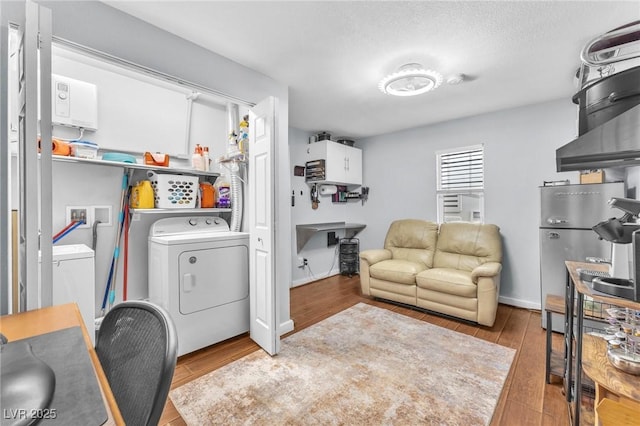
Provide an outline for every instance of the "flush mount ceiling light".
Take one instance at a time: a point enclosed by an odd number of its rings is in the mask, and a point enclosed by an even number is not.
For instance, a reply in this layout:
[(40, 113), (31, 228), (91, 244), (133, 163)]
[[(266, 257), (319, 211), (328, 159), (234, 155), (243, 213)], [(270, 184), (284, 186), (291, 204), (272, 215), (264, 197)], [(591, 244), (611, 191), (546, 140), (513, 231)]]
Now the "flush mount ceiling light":
[(414, 63), (404, 65), (396, 72), (387, 76), (381, 80), (378, 87), (384, 93), (396, 96), (413, 96), (428, 92), (436, 88), (442, 83), (443, 79), (442, 75), (436, 71), (424, 69), (420, 64)]

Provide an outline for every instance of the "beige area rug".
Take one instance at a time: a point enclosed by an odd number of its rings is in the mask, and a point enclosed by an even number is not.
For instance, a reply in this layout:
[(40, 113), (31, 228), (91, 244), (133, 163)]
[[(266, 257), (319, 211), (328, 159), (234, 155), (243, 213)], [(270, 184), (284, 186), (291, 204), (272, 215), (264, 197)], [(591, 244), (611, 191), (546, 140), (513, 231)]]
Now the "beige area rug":
[(387, 424), (410, 425), (420, 424), (439, 425), (489, 425), (516, 351), (383, 309), (361, 303), (284, 339), (279, 354), (273, 358), (260, 350), (171, 391), (170, 398), (188, 425), (366, 425)]

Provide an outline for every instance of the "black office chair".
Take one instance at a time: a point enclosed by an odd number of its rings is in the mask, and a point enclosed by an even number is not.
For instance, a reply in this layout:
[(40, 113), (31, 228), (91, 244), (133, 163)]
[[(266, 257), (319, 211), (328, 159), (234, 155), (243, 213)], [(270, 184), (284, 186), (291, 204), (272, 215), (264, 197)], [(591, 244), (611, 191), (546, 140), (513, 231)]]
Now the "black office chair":
[(127, 425), (158, 425), (169, 391), (177, 360), (177, 335), (174, 323), (167, 312), (162, 308), (152, 303), (144, 301), (126, 301), (114, 306), (103, 319), (96, 341), (96, 351), (122, 415)]

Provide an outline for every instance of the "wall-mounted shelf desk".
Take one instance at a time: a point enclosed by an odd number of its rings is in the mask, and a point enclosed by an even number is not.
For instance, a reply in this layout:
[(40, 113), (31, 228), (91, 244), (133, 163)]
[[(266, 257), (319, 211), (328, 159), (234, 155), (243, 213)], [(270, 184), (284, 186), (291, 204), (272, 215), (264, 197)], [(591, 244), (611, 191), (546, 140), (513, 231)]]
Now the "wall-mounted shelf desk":
[(341, 230), (345, 230), (345, 238), (352, 238), (365, 228), (365, 224), (338, 222), (332, 222), (330, 223), (302, 224), (296, 225), (297, 251), (298, 254), (311, 238), (314, 235), (319, 232), (326, 231)]

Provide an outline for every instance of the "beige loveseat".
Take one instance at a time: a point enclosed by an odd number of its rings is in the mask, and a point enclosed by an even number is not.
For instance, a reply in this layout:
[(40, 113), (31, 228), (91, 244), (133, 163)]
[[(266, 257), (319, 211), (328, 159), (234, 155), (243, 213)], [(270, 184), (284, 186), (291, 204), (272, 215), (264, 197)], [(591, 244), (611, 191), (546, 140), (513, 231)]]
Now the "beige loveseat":
[(498, 301), (502, 254), (502, 243), (497, 225), (460, 222), (438, 224), (422, 220), (406, 219), (392, 222), (385, 239), (384, 249), (367, 250), (360, 253), (360, 279), (363, 294), (411, 305), (488, 326), (494, 325)]

